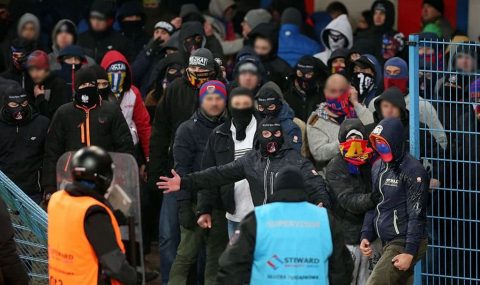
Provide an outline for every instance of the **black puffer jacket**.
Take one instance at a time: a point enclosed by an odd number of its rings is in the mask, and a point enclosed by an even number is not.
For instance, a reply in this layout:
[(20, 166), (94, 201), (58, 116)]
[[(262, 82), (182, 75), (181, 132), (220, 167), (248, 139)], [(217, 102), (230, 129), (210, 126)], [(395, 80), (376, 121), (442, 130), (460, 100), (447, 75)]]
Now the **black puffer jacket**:
[[(90, 139), (90, 145), (99, 146), (107, 151), (124, 153), (135, 154), (132, 137), (127, 123), (118, 104), (104, 101), (97, 107), (91, 109), (88, 113), (82, 109), (76, 106), (73, 102), (64, 105), (59, 108), (55, 114), (51, 122), (46, 141), (44, 163), (42, 179), (42, 185), (47, 192), (53, 192), (56, 188), (56, 181), (55, 177), (57, 161), (64, 152), (77, 150), (87, 145), (87, 140)], [(89, 128), (84, 127), (88, 122)]]
[(36, 113), (32, 114), (28, 121), (18, 124), (7, 119), (2, 109), (0, 116), (0, 132), (1, 136), (0, 143), (0, 170), (6, 174), (15, 184), (27, 194), (37, 194), (41, 192), (40, 182), (40, 171), (41, 173), (45, 142), (49, 123), (49, 119)]
[(82, 46), (85, 50), (87, 55), (91, 57), (99, 64), (107, 51), (111, 50), (116, 50), (122, 53), (130, 61), (128, 62), (133, 62), (135, 56), (134, 51), (130, 49), (130, 46), (126, 38), (118, 32), (113, 30), (114, 29), (110, 28), (103, 32), (99, 33), (93, 32), (91, 29), (79, 35), (78, 40), (78, 45)]
[(70, 101), (66, 101), (67, 95), (70, 91), (65, 81), (61, 78), (51, 73), (40, 85), (44, 87), (44, 93), (35, 98), (33, 90), (26, 90), (32, 103), (33, 101), (39, 113), (51, 119), (58, 108), (62, 105)]
[(427, 174), (421, 163), (407, 152), (403, 138), (397, 134), (402, 128), (400, 121), (396, 119), (386, 119), (381, 121), (379, 125), (374, 131), (375, 136), (383, 138), (390, 146), (393, 158), (392, 162), (386, 163), (380, 159), (376, 161), (372, 168), (373, 193), (380, 192), (380, 200), (375, 209), (370, 210), (365, 216), (362, 231), (362, 239), (366, 239), (371, 242), (378, 238), (385, 244), (395, 239), (402, 239), (406, 240), (405, 252), (412, 255), (416, 255), (421, 241), (427, 237), (426, 224), (426, 214), (429, 179)]
[[(365, 213), (375, 206), (371, 199), (371, 166), (369, 162), (359, 167), (359, 174), (353, 174), (348, 171), (348, 163), (341, 154), (339, 154), (328, 163), (326, 170), (326, 178), (327, 186), (334, 202), (334, 213), (341, 227), (345, 237), (345, 243), (354, 245), (359, 243), (361, 230)], [(353, 129), (361, 131), (365, 139), (367, 135), (365, 128), (359, 119), (347, 119), (341, 124), (339, 134), (339, 143), (345, 142), (347, 133)]]
[(308, 201), (315, 204), (322, 202), (324, 206), (330, 207), (330, 197), (327, 191), (323, 178), (316, 172), (314, 167), (311, 162), (302, 157), (299, 153), (288, 144), (284, 144), (276, 156), (267, 157), (262, 156), (258, 147), (234, 161), (224, 165), (209, 168), (199, 172), (192, 173), (182, 178), (181, 188), (190, 190), (207, 189), (207, 190), (226, 185), (245, 179), (249, 182), (252, 199), (254, 206), (266, 204), (270, 196), (274, 193), (273, 180), (275, 175), (282, 166), (289, 165), (300, 168), (304, 177), (308, 195)]

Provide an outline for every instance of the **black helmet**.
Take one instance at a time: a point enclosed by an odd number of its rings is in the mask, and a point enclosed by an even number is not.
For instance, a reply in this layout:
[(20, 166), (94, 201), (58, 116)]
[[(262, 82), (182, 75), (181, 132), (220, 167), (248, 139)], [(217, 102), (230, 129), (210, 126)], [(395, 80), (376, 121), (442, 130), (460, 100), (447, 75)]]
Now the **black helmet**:
[(87, 181), (95, 184), (95, 190), (101, 194), (105, 194), (111, 183), (113, 178), (113, 171), (114, 167), (112, 159), (108, 153), (99, 147), (93, 146), (89, 147), (83, 147), (74, 154), (71, 163), (71, 174), (74, 181)]

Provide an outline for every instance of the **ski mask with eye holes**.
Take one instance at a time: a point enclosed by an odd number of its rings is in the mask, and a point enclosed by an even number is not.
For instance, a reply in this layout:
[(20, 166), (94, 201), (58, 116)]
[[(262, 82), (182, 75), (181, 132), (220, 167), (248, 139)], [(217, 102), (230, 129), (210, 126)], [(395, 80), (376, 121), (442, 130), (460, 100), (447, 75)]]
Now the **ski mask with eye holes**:
[[(258, 107), (258, 111), (260, 115), (264, 118), (269, 117), (276, 117), (280, 111), (283, 105), (280, 95), (271, 88), (262, 88), (258, 93), (256, 99)], [(276, 108), (271, 108), (273, 104)]]
[(283, 133), (281, 125), (279, 120), (275, 118), (266, 118), (260, 122), (257, 131), (257, 139), (261, 154), (265, 157), (274, 155), (279, 152), (284, 142)]
[(347, 45), (347, 40), (345, 36), (341, 33), (335, 30), (330, 30), (328, 36), (328, 44), (330, 48), (330, 50), (334, 51), (341, 48), (345, 48)]
[(4, 105), (2, 111), (2, 115), (4, 120), (12, 123), (20, 124), (29, 120), (31, 113), (30, 104), (29, 106), (28, 97), (23, 89), (18, 85), (14, 84), (6, 88), (4, 92)]

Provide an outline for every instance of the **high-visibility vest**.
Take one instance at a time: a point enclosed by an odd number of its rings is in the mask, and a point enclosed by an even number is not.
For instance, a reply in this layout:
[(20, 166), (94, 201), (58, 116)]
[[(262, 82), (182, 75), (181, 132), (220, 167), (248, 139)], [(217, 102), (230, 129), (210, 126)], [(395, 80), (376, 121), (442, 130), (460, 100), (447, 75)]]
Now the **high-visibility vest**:
[[(66, 191), (62, 190), (52, 194), (48, 207), (48, 250), (49, 272), (49, 285), (88, 285), (97, 284), (99, 273), (99, 262), (95, 252), (88, 240), (84, 228), (84, 220), (88, 209), (93, 206), (100, 206), (104, 208), (110, 217), (115, 234), (117, 243), (122, 252), (125, 252), (118, 224), (111, 210), (105, 205), (91, 197), (85, 196), (77, 197), (69, 195)], [(111, 284), (113, 285), (122, 284), (112, 279)]]

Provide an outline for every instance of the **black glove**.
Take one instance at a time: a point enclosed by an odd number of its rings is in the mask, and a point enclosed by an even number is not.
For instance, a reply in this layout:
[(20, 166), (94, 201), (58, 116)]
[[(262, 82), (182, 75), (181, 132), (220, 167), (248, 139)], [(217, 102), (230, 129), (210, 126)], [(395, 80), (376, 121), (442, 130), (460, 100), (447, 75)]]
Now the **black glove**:
[(153, 40), (153, 39), (149, 41), (145, 48), (145, 52), (147, 56), (155, 56), (159, 54), (162, 48), (163, 41), (161, 39)]
[(180, 225), (187, 229), (191, 230), (194, 229), (197, 224), (196, 222), (196, 218), (195, 214), (193, 210), (193, 207), (190, 201), (183, 201), (179, 202), (179, 221)]
[(376, 205), (379, 203), (382, 198), (382, 196), (380, 192), (378, 191), (373, 191), (370, 196), (371, 201)]

